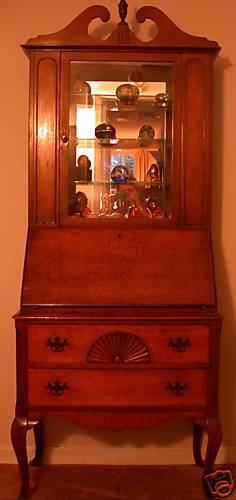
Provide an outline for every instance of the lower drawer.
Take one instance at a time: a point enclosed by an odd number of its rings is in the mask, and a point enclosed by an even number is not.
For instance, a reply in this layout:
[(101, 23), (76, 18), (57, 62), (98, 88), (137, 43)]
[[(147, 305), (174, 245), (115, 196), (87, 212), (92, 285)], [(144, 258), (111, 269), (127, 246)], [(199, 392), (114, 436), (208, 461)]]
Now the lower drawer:
[(157, 370), (153, 369), (145, 370), (116, 370), (108, 369), (104, 370), (94, 369), (79, 370), (45, 369), (28, 369), (28, 395), (30, 407), (41, 406), (73, 407), (90, 406), (190, 406), (207, 407), (207, 370), (180, 370)]

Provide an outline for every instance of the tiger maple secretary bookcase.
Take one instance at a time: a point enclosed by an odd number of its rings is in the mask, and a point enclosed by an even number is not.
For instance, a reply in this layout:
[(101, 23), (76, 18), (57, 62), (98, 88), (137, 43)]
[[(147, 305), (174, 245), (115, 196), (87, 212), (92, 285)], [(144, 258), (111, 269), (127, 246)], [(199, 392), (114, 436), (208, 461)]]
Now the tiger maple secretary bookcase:
[[(158, 26), (157, 34), (148, 42), (140, 41), (126, 23), (127, 3), (121, 0), (119, 4), (119, 24), (106, 40), (95, 40), (89, 35), (88, 26), (95, 17), (106, 23), (110, 16), (108, 9), (98, 5), (87, 8), (67, 27), (56, 33), (29, 39), (23, 47), (30, 60), (29, 181), (29, 221), (20, 310), (15, 317), (17, 346), (17, 395), (16, 414), (12, 427), (12, 440), (21, 472), (22, 496), (28, 497), (30, 486), (26, 441), (27, 430), (33, 427), (37, 450), (32, 464), (40, 464), (42, 449), (42, 419), (47, 416), (57, 416), (89, 428), (109, 427), (113, 429), (148, 427), (179, 416), (193, 420), (193, 451), (196, 464), (205, 467), (205, 473), (212, 470), (221, 440), (221, 427), (218, 415), (218, 366), (221, 317), (217, 311), (210, 225), (212, 67), (219, 45), (202, 37), (192, 36), (178, 29), (168, 17), (155, 7), (143, 7), (135, 14), (140, 24), (149, 18)], [(204, 429), (208, 437), (205, 460), (201, 453), (201, 443)]]

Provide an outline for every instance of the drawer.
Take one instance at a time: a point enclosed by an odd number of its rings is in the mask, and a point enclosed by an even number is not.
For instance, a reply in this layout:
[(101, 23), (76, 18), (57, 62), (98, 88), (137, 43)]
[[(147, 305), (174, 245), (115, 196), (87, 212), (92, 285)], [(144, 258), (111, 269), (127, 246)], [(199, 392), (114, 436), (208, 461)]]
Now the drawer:
[(78, 370), (66, 369), (29, 369), (28, 374), (29, 407), (43, 406), (50, 407), (111, 406), (166, 406), (170, 407), (191, 406), (207, 407), (207, 370), (157, 370), (153, 369), (147, 370), (115, 370), (109, 369), (105, 370), (93, 369)]
[(111, 364), (116, 365), (123, 364), (123, 366), (139, 365), (145, 367), (150, 365), (173, 364), (208, 364), (210, 359), (209, 340), (209, 327), (205, 325), (142, 325), (122, 324), (106, 325), (52, 324), (48, 325), (39, 323), (28, 325), (28, 354), (29, 366), (41, 367), (52, 366), (72, 366), (77, 367), (94, 364), (101, 364), (105, 367)]

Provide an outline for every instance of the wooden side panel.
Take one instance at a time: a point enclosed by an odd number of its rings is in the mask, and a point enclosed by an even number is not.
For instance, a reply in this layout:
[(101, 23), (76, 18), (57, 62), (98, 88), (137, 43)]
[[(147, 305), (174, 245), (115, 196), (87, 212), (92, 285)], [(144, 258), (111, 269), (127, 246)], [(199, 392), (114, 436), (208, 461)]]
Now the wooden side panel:
[(33, 163), (31, 173), (34, 179), (34, 191), (30, 194), (35, 199), (34, 216), (32, 223), (47, 224), (52, 224), (56, 223), (56, 194), (57, 150), (57, 103), (58, 85), (59, 63), (59, 55), (56, 53), (48, 53), (35, 56), (35, 101), (34, 105), (35, 125), (35, 134)]
[(206, 230), (174, 229), (145, 230), (141, 229), (114, 229), (64, 228), (32, 228), (29, 233), (24, 275), (22, 299), (23, 305), (122, 305), (186, 305), (215, 305), (215, 292), (210, 233)]
[(212, 58), (208, 55), (201, 55), (194, 58), (189, 55), (184, 55), (184, 83), (185, 93), (184, 116), (184, 128), (183, 132), (184, 142), (184, 173), (184, 224), (208, 224), (210, 221), (210, 183), (211, 161), (211, 133), (210, 129), (211, 113), (211, 70)]

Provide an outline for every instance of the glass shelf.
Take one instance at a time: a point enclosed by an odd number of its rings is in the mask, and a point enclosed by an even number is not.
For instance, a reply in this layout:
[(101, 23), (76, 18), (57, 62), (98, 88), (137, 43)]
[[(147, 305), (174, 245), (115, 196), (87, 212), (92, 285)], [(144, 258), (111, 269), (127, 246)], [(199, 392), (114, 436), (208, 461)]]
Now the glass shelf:
[(71, 99), (73, 104), (83, 107), (95, 107), (99, 108), (102, 106), (103, 108), (112, 112), (123, 111), (131, 112), (135, 110), (136, 111), (151, 111), (156, 114), (157, 113), (166, 113), (167, 111), (171, 111), (172, 103), (169, 101), (167, 105), (158, 103), (155, 95), (139, 95), (138, 100), (132, 103), (128, 102), (123, 102), (118, 99), (115, 95), (105, 95), (73, 93), (71, 93)]
[(75, 137), (71, 139), (76, 141), (76, 145), (82, 148), (100, 148), (101, 146), (109, 148), (119, 149), (134, 149), (138, 148), (151, 149), (163, 149), (163, 147), (167, 148), (171, 148), (172, 144), (172, 141), (167, 139), (154, 139), (145, 143), (140, 142), (140, 140), (136, 138), (125, 139), (121, 138), (113, 139), (106, 139), (84, 138), (79, 138)]
[(117, 182), (108, 180), (82, 181), (75, 180), (74, 183), (77, 185), (96, 186), (105, 185), (116, 188), (120, 186), (124, 188), (125, 190), (125, 186), (131, 185), (136, 186), (143, 186), (147, 188), (154, 188), (161, 189), (161, 188), (170, 186), (170, 182), (166, 181), (149, 182), (147, 181), (128, 180), (127, 182)]

